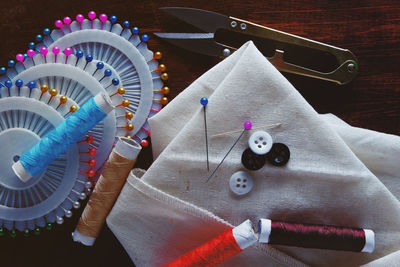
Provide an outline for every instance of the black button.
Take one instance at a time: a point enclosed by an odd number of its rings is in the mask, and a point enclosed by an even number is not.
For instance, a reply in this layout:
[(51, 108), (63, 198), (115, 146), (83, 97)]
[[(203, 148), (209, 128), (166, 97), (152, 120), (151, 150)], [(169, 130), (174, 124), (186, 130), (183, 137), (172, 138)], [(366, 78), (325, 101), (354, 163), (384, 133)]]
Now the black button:
[(253, 152), (252, 152), (250, 148), (248, 148), (243, 152), (241, 160), (244, 167), (249, 170), (256, 170), (261, 169), (264, 165), (266, 161), (266, 159), (265, 155), (258, 155)]
[(284, 144), (280, 143), (274, 143), (271, 149), (267, 155), (267, 158), (270, 163), (276, 166), (281, 166), (285, 165), (288, 161), (290, 157), (290, 151), (288, 147)]

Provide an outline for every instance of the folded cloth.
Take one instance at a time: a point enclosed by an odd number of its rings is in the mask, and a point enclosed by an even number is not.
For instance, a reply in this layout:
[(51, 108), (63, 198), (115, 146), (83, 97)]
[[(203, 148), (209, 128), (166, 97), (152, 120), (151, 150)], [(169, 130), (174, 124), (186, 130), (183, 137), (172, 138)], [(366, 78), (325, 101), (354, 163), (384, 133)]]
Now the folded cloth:
[[(376, 235), (376, 249), (371, 254), (255, 244), (222, 265), (227, 266), (297, 266), (306, 265), (329, 266), (357, 266), (368, 263), (373, 266), (379, 266), (381, 262), (391, 265), (397, 264), (400, 245), (399, 165), (396, 161), (400, 154), (400, 137), (352, 127), (332, 115), (319, 115), (255, 47), (252, 42), (248, 42), (237, 51), (203, 75), (179, 95), (157, 115), (150, 119), (152, 134), (153, 155), (157, 158), (148, 171), (139, 175), (131, 174), (107, 220), (109, 226), (137, 266), (158, 266), (166, 264), (230, 228), (249, 218), (254, 223), (261, 218), (306, 223), (338, 225), (373, 229)], [(206, 182), (208, 175), (206, 159), (203, 109), (199, 102), (201, 97), (208, 97), (207, 113), (210, 171), (215, 168), (240, 134), (239, 132), (212, 137), (216, 134), (241, 129), (244, 121), (250, 120), (255, 128), (266, 125), (281, 123), (276, 127), (263, 129), (271, 135), (274, 141), (286, 144), (290, 148), (291, 157), (287, 165), (278, 168), (267, 163), (258, 171), (247, 171), (241, 163), (241, 154), (248, 146), (248, 138), (255, 131), (247, 130), (211, 180)], [(254, 179), (254, 186), (249, 194), (239, 197), (230, 192), (229, 179), (233, 173), (243, 170), (249, 173)]]

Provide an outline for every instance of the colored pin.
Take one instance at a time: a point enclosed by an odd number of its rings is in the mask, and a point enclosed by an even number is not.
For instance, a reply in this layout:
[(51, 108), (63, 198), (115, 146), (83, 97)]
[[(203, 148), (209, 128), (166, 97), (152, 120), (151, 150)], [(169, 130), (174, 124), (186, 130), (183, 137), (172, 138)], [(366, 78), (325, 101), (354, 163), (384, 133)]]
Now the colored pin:
[(24, 60), (25, 58), (23, 54), (17, 54), (16, 56), (16, 60), (22, 64), (25, 69), (26, 69), (25, 65), (24, 64)]
[(71, 107), (70, 105), (70, 109), (69, 112), (64, 115), (64, 117), (66, 117), (75, 112), (79, 109), (78, 108), (76, 105), (72, 105)]
[(93, 29), (93, 21), (96, 17), (96, 13), (94, 11), (90, 11), (88, 14), (88, 16), (91, 21), (91, 29)]
[(42, 48), (41, 46), (40, 52), (43, 56), (45, 61), (45, 63), (47, 63), (46, 54), (47, 56), (48, 50), (47, 48), (43, 46)]
[(100, 69), (103, 69), (104, 67), (104, 63), (102, 62), (98, 62), (96, 65), (96, 69), (93, 73), (92, 76), (94, 76), (96, 72)]
[(117, 19), (118, 18), (114, 15), (113, 14), (110, 18), (110, 22), (113, 24), (116, 23)]
[(157, 72), (162, 72), (166, 71), (167, 68), (166, 67), (164, 64), (160, 64), (156, 69), (152, 70), (152, 72), (159, 71)]
[(107, 89), (111, 86), (114, 85), (115, 86), (119, 85), (120, 82), (118, 78), (113, 78), (111, 82), (111, 84), (104, 88)]
[(51, 30), (49, 28), (45, 28), (43, 31), (43, 35), (45, 36), (49, 36), (49, 39), (50, 37), (53, 43), (54, 41), (54, 40), (51, 35)]
[(244, 128), (242, 132), (236, 140), (232, 146), (228, 151), (222, 160), (215, 169), (212, 173), (207, 179), (206, 182), (207, 182), (211, 179), (222, 164), (231, 151), (238, 142), (245, 132), (247, 130), (251, 130), (252, 126), (252, 123), (249, 121), (245, 121), (243, 127), (244, 125)]
[(58, 94), (58, 90), (54, 88), (49, 90), (50, 97), (47, 103), (48, 105), (54, 97)]
[(60, 47), (56, 46), (55, 45), (52, 49), (53, 54), (54, 52), (55, 58), (55, 63), (57, 63), (57, 56), (60, 52)]
[(55, 22), (55, 26), (61, 30), (63, 34), (65, 34), (63, 28), (63, 21), (59, 20), (56, 20)]
[(153, 92), (159, 92), (165, 95), (168, 95), (170, 91), (170, 88), (166, 86), (163, 87), (158, 90), (153, 90)]
[(72, 19), (71, 18), (67, 16), (68, 17), (64, 17), (63, 21), (65, 25), (67, 25), (69, 29), (70, 32), (72, 32), (70, 26), (70, 25), (72, 21)]
[(84, 20), (84, 16), (82, 14), (78, 14), (77, 16), (76, 14), (76, 21), (78, 22), (80, 26), (80, 30), (82, 30), (82, 23)]
[(158, 51), (159, 52), (155, 52), (152, 59), (155, 60), (160, 60), (162, 57), (162, 53)]
[(207, 171), (209, 171), (209, 160), (208, 143), (208, 137), (207, 128), (206, 111), (206, 107), (208, 103), (208, 99), (206, 97), (202, 97), (204, 98), (201, 98), (200, 102), (203, 107), (204, 120), (205, 134), (206, 146), (207, 164)]
[[(153, 101), (157, 101), (158, 102), (162, 105), (166, 105), (168, 102), (168, 98), (164, 96), (165, 97), (163, 97), (159, 99), (153, 99)], [(157, 113), (159, 111), (158, 109)]]
[(85, 143), (85, 142), (89, 144), (92, 144), (94, 141), (94, 137), (89, 135), (89, 136), (86, 137), (85, 140), (79, 141), (78, 144)]
[(87, 66), (87, 64), (91, 62), (92, 60), (93, 62), (93, 56), (91, 54), (87, 54), (89, 55), (86, 55), (85, 60), (86, 58), (86, 63), (83, 69), (85, 70)]
[(18, 87), (18, 91), (19, 91), (18, 95), (20, 95), (20, 90), (22, 89), (20, 89), (23, 85), (24, 84), (23, 80), (19, 79), (15, 82), (16, 87)]
[(104, 23), (106, 22), (108, 18), (106, 14), (100, 14), (99, 16), (99, 20), (100, 20), (102, 24), (101, 25), (101, 30), (103, 30)]
[(75, 52), (77, 53), (75, 54), (77, 58), (77, 60), (75, 64), (76, 67), (79, 61), (84, 55), (83, 51), (81, 50), (79, 50)]
[(124, 99), (121, 103), (116, 106), (117, 107), (122, 107), (120, 106), (125, 107), (129, 107), (130, 103), (130, 101), (126, 99)]
[(147, 43), (149, 40), (149, 36), (147, 34), (143, 34), (141, 37), (141, 42), (137, 45), (135, 46), (137, 47), (142, 43)]
[(67, 103), (68, 99), (66, 96), (60, 96), (59, 103), (57, 107), (56, 106), (56, 110), (62, 105)]
[(64, 54), (66, 55), (65, 64), (67, 64), (68, 58), (73, 52), (72, 48), (68, 47), (64, 49)]
[(121, 87), (119, 87), (116, 92), (110, 95), (110, 97), (112, 97), (118, 94), (121, 95), (125, 94), (125, 88)]
[(165, 72), (161, 74), (161, 79), (165, 81), (169, 79), (167, 78), (169, 78), (167, 72), (166, 74)]
[(139, 34), (139, 28), (137, 27), (133, 27), (132, 30), (132, 34), (128, 40), (130, 40), (130, 38), (133, 38), (131, 37)]
[(100, 82), (106, 77), (108, 77), (112, 75), (112, 71), (110, 69), (106, 69), (104, 72), (104, 76), (98, 81)]
[(34, 55), (35, 55), (35, 51), (32, 49), (28, 49), (30, 50), (27, 50), (26, 54), (27, 54), (29, 58), (31, 58), (34, 65), (35, 65), (35, 63), (33, 59)]

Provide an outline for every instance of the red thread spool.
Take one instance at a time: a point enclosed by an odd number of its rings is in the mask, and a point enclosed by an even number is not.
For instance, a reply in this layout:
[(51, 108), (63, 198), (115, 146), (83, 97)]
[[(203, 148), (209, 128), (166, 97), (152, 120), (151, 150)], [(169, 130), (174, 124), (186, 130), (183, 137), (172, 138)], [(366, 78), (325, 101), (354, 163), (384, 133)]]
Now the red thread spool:
[(176, 267), (183, 266), (187, 267), (196, 266), (215, 266), (225, 261), (235, 255), (243, 251), (243, 250), (257, 241), (257, 237), (252, 228), (250, 220), (248, 220), (238, 226), (225, 232), (204, 244), (198, 247), (165, 266), (172, 267)]
[(334, 250), (352, 251), (359, 252), (366, 252), (370, 253), (374, 250), (375, 242), (374, 231), (367, 229), (344, 227), (328, 225), (308, 224), (293, 223), (278, 221), (272, 221), (268, 219), (261, 219), (258, 224), (259, 242), (264, 243), (309, 248), (327, 249)]

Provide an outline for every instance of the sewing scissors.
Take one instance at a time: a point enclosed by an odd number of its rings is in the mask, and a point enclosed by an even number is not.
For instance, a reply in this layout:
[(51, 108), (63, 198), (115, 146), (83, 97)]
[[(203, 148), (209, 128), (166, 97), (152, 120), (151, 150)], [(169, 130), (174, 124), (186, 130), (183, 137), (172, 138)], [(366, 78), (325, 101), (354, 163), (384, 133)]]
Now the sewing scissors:
[[(355, 56), (348, 49), (344, 49), (291, 34), (270, 28), (237, 18), (209, 11), (199, 9), (179, 7), (164, 7), (160, 9), (199, 29), (207, 33), (154, 33), (156, 36), (182, 48), (195, 52), (211, 56), (226, 57), (238, 48), (225, 44), (215, 39), (217, 31), (222, 30), (245, 35), (251, 38), (266, 39), (270, 42), (272, 42), (273, 52), (270, 56), (266, 55), (270, 62), (280, 71), (296, 74), (329, 81), (339, 84), (345, 84), (351, 81), (356, 75), (358, 71), (358, 65)], [(299, 48), (300, 52), (293, 53), (301, 57), (302, 51), (309, 50), (313, 50), (321, 54), (329, 54), (335, 60), (335, 66), (331, 69), (327, 71), (316, 70), (307, 66), (287, 62), (283, 54), (293, 48)]]

